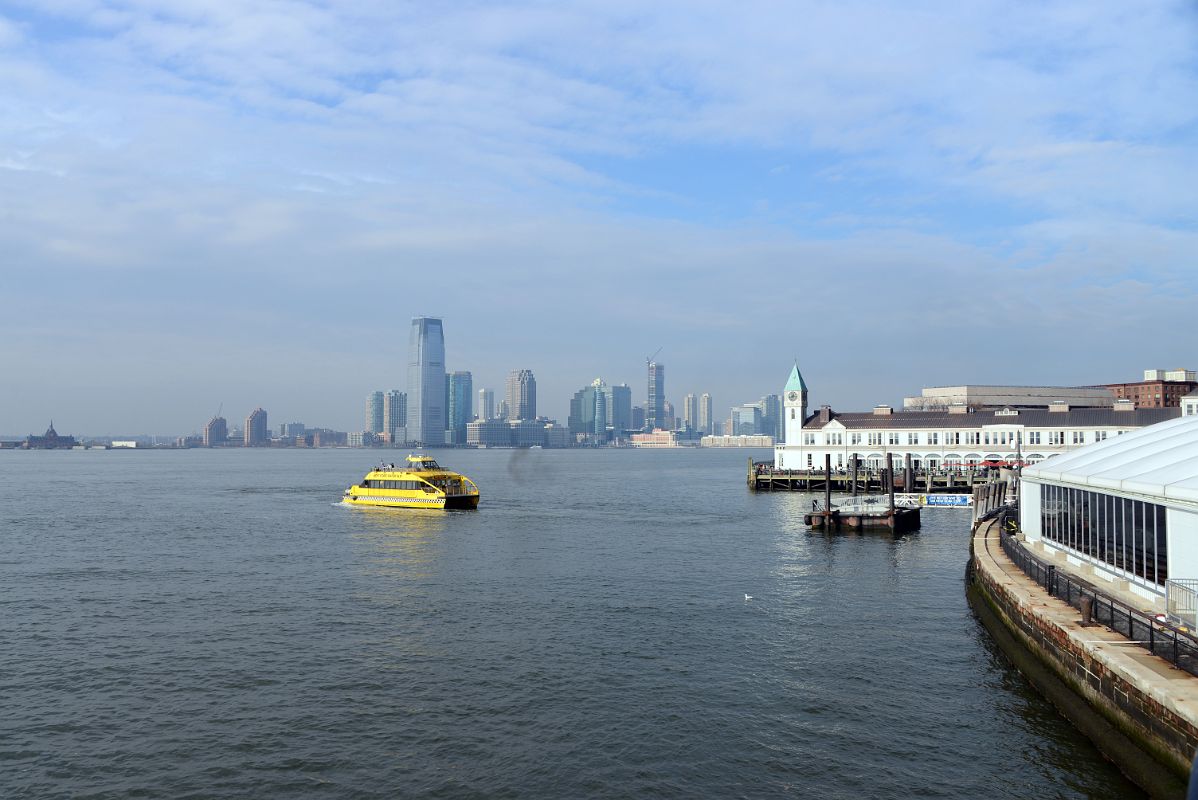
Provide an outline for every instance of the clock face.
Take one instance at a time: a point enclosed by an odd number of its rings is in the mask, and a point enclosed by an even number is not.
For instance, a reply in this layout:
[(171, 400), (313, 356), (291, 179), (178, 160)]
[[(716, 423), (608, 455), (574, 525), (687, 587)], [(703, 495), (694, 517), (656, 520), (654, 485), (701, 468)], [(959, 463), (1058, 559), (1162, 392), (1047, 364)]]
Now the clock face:
[(788, 395), (788, 400), (794, 401), (798, 399), (798, 393), (792, 390)]

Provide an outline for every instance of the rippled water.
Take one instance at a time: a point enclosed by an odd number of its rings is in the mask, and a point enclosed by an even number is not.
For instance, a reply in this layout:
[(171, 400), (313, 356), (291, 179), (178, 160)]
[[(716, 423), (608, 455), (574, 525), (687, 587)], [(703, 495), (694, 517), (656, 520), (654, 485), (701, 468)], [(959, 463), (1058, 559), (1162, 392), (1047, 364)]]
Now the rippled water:
[(926, 511), (923, 531), (903, 537), (809, 534), (800, 521), (809, 496), (747, 492), (744, 451), (440, 451), (439, 458), (474, 478), (484, 492), (480, 511), (449, 513), (352, 509), (335, 504), (344, 486), (361, 477), (379, 454), (366, 451), (0, 452), (0, 795), (7, 797), (760, 797), (1127, 797), (1139, 794), (1000, 657), (964, 601), (968, 513), (947, 508)]

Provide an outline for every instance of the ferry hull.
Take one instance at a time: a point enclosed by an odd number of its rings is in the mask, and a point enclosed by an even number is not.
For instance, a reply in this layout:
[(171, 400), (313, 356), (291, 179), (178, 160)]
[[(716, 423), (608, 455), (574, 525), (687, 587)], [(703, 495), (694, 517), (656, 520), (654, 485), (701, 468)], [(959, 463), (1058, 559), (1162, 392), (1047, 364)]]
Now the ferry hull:
[(377, 507), (384, 508), (396, 508), (438, 510), (472, 510), (478, 507), (479, 495), (419, 498), (384, 497), (378, 496), (346, 496), (342, 502), (351, 505)]

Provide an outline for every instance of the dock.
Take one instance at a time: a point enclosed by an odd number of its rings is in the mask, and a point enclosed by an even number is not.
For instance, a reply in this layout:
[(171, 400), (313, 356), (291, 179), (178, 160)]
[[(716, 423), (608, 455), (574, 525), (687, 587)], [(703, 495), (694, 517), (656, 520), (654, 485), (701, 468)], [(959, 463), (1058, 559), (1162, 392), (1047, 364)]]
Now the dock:
[[(865, 469), (858, 463), (856, 468), (842, 469), (778, 470), (769, 462), (753, 462), (750, 458), (747, 477), (748, 486), (755, 491), (824, 492), (827, 486), (833, 493), (851, 494), (887, 493), (888, 489), (885, 469)], [(893, 473), (890, 481), (895, 491), (907, 493), (940, 494), (970, 494), (974, 487), (987, 483), (993, 479), (991, 473), (982, 468), (972, 468), (961, 471), (935, 471), (914, 469), (906, 465), (902, 470)]]

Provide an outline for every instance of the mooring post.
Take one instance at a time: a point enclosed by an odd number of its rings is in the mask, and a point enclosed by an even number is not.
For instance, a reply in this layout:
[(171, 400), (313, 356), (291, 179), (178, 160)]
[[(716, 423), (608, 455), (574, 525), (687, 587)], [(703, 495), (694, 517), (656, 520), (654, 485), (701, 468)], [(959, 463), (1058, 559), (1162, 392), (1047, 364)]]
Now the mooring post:
[(851, 459), (851, 495), (855, 502), (858, 493), (859, 463), (858, 455), (854, 454)]
[(831, 453), (825, 453), (825, 499), (824, 504), (825, 508), (825, 512), (829, 517), (830, 522), (831, 508)]
[(893, 519), (895, 512), (895, 499), (894, 484), (893, 461), (893, 454), (888, 452), (886, 455), (886, 477), (888, 496), (888, 504), (890, 517)]
[(913, 492), (914, 480), (911, 453), (907, 452), (904, 457), (904, 492), (909, 493)]

